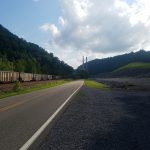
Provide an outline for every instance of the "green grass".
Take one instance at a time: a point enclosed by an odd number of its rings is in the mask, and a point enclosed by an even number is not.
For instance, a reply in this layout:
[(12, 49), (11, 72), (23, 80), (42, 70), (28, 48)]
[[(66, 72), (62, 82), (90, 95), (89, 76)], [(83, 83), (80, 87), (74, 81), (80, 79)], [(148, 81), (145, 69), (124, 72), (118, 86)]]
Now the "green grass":
[(112, 72), (122, 71), (120, 70), (134, 69), (150, 69), (150, 63), (134, 62), (136, 63), (130, 63), (115, 70)]
[(106, 85), (102, 83), (97, 82), (92, 80), (85, 80), (84, 85), (88, 87), (99, 89), (107, 90), (110, 89), (109, 86)]
[(14, 92), (14, 91), (2, 93), (0, 95), (0, 99), (12, 96), (19, 95), (27, 93), (29, 93), (40, 90), (53, 87), (58, 86), (69, 82), (72, 80), (60, 80), (56, 81), (50, 82), (46, 84), (40, 84), (35, 86), (37, 87), (28, 88), (24, 88), (26, 89), (22, 88), (19, 90)]

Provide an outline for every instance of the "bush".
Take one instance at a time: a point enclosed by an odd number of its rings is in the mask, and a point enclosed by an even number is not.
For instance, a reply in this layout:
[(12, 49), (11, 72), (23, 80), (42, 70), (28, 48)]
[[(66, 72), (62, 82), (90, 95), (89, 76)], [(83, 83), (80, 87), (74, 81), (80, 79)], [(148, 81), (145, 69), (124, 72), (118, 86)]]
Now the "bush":
[(15, 91), (15, 92), (20, 90), (21, 86), (21, 85), (20, 81), (16, 81), (14, 87), (13, 86), (13, 91)]

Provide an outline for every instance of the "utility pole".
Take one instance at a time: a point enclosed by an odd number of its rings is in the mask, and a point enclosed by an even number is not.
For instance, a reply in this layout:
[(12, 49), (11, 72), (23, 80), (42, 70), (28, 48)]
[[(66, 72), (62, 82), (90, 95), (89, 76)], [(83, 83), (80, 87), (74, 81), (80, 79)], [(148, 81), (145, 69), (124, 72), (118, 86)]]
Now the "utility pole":
[(88, 71), (87, 62), (88, 61), (86, 56), (86, 71)]
[(82, 65), (82, 70), (88, 71), (88, 65), (87, 67), (88, 58), (83, 56)]
[(84, 55), (83, 57), (83, 66), (82, 64), (83, 70), (85, 70), (85, 66)]

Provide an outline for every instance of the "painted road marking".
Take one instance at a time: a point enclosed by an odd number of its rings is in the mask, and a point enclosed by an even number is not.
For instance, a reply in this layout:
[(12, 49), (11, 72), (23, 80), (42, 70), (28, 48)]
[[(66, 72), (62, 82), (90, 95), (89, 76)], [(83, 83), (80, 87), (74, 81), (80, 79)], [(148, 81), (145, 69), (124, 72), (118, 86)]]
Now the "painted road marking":
[(26, 102), (27, 101), (20, 101), (22, 102), (18, 102), (14, 104), (4, 107), (0, 109), (0, 112), (4, 112), (5, 111), (16, 107)]
[(18, 150), (27, 150), (34, 142), (46, 128), (52, 121), (56, 116), (68, 102), (77, 92), (83, 85), (84, 81), (79, 88), (72, 93), (67, 99), (55, 112), (44, 124), (40, 127), (28, 141)]
[(0, 112), (3, 112), (16, 107), (25, 103), (29, 101), (31, 101), (37, 98), (41, 97), (46, 94), (50, 92), (46, 92), (46, 93), (36, 96), (35, 96), (32, 98), (31, 99), (18, 102), (11, 105), (10, 105), (0, 108)]
[[(0, 112), (3, 112), (16, 107), (20, 105), (25, 103), (26, 102), (33, 100), (36, 98), (42, 97), (44, 95), (50, 92), (46, 92), (46, 93), (36, 96), (28, 100), (15, 103), (11, 105), (10, 105), (0, 108)], [(64, 84), (56, 86), (57, 87), (65, 85)], [(56, 87), (52, 87), (50, 88), (54, 88)], [(47, 87), (47, 89), (48, 89), (48, 88)], [(28, 93), (27, 92), (27, 94), (28, 94)]]

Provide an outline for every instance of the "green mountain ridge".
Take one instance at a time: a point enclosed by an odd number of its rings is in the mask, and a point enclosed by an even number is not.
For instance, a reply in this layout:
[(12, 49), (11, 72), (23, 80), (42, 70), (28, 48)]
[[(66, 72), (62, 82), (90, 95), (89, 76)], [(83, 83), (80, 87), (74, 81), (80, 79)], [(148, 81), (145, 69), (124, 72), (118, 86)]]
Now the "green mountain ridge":
[(115, 70), (112, 72), (116, 72), (124, 70), (133, 69), (150, 69), (150, 63), (136, 62), (134, 63), (130, 63)]
[(27, 42), (24, 39), (20, 38), (12, 33), (1, 25), (0, 26), (0, 70), (12, 70), (20, 72), (36, 73), (49, 74), (66, 76), (70, 76), (72, 74), (73, 70), (73, 68), (64, 62), (59, 60), (58, 58), (53, 55), (53, 53), (49, 53), (45, 50), (37, 45), (33, 43)]

